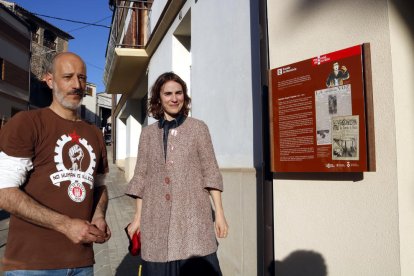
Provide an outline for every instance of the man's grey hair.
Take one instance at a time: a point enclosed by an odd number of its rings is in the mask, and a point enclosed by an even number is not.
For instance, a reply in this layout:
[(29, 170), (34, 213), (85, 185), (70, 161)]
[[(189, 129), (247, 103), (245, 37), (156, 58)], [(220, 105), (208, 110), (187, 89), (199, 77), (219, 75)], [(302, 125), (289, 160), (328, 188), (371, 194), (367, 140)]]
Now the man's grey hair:
[(45, 59), (45, 73), (50, 73), (51, 75), (54, 71), (54, 62), (57, 56), (58, 56), (62, 53), (54, 53), (50, 55), (48, 55)]
[(55, 61), (58, 57), (66, 54), (70, 54), (76, 56), (84, 62), (82, 58), (76, 54), (71, 52), (61, 52), (59, 53), (52, 53), (51, 55), (47, 55), (46, 59), (45, 60), (45, 73), (48, 73), (53, 74), (54, 70)]

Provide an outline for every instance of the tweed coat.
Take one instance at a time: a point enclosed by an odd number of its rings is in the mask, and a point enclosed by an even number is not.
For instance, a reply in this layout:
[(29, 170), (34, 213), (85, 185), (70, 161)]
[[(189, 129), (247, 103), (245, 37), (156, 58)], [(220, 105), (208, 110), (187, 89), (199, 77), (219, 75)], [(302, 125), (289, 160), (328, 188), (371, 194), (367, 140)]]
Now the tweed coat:
[(144, 260), (154, 262), (163, 262), (186, 259), (196, 256), (205, 256), (217, 251), (217, 242), (214, 229), (212, 207), (207, 187), (223, 191), (223, 183), (216, 159), (208, 128), (205, 122), (189, 117), (178, 127), (169, 131), (166, 158), (164, 157), (163, 130), (155, 123), (143, 129), (140, 138), (138, 150), (138, 156), (134, 175), (128, 185), (126, 195), (142, 198), (141, 229), (141, 255)]

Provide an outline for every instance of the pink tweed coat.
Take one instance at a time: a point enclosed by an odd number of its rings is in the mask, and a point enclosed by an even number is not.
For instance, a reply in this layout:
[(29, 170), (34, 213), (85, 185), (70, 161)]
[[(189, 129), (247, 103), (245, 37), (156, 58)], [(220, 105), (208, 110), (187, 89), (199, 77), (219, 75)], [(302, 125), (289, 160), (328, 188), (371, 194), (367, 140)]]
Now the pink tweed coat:
[(163, 262), (186, 259), (196, 256), (204, 256), (217, 251), (217, 242), (214, 229), (211, 203), (207, 187), (223, 191), (223, 181), (219, 170), (207, 125), (202, 121), (189, 117), (178, 127), (170, 130), (168, 138), (166, 161), (164, 157), (163, 140), (163, 130), (158, 127), (158, 122), (143, 128), (139, 142), (137, 162), (134, 175), (127, 188), (126, 194), (142, 198), (141, 230), (142, 258), (147, 261), (158, 262)]

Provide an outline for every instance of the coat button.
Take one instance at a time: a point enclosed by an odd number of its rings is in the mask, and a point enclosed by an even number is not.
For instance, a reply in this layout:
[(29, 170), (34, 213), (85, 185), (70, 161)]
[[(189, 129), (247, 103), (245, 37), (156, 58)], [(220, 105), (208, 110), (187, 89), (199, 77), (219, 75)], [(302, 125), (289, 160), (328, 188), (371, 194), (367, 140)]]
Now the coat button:
[(168, 184), (170, 183), (170, 178), (169, 177), (165, 177), (165, 183)]
[(174, 161), (172, 160), (168, 161), (169, 166), (170, 165), (173, 165)]
[(168, 202), (170, 199), (170, 194), (166, 194), (165, 197)]
[(170, 149), (172, 151), (174, 151), (175, 147), (174, 149), (174, 146), (171, 146)]

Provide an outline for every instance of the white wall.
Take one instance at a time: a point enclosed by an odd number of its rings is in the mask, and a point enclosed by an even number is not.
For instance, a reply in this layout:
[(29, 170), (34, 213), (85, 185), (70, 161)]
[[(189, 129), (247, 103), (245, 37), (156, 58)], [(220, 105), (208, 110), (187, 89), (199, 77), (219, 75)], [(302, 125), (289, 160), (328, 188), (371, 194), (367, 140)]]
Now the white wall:
[(192, 8), (192, 48), (191, 52), (192, 58), (192, 96), (193, 104), (192, 115), (205, 121), (209, 127), (212, 137), (215, 150), (220, 167), (235, 168), (253, 167), (253, 132), (251, 64), (250, 41), (250, 2), (246, 0), (232, 0), (216, 1), (198, 1)]
[(186, 82), (189, 96), (191, 97), (191, 54), (181, 43), (177, 38), (173, 36), (172, 39), (172, 43), (173, 47), (172, 52), (172, 71), (173, 71), (177, 74)]
[(154, 29), (154, 28), (156, 25), (165, 6), (167, 2), (167, 0), (157, 0), (156, 2), (155, 0), (151, 7), (150, 21), (150, 25), (151, 33)]
[[(249, 9), (249, 1), (229, 0), (224, 2), (216, 0), (217, 1), (199, 1), (195, 4), (188, 0), (182, 9), (183, 18), (191, 6), (191, 80), (192, 116), (206, 122), (210, 129), (216, 154), (220, 167), (233, 168), (253, 168), (252, 97), (250, 35)], [(174, 41), (173, 33), (181, 21), (177, 17), (150, 61), (148, 80), (150, 87), (161, 73), (181, 68), (176, 65), (179, 59), (179, 50)], [(183, 62), (187, 64), (188, 55), (183, 57)]]
[(116, 117), (116, 164), (121, 167), (124, 167), (125, 163), (126, 153), (126, 134), (127, 136), (126, 129), (126, 125), (123, 121)]
[[(394, 101), (392, 74), (392, 67), (387, 0), (312, 1), (274, 1), (268, 1), (270, 67), (273, 68), (365, 42), (371, 43), (374, 98), (377, 172), (363, 173), (361, 181), (341, 180), (339, 174), (337, 180), (318, 180), (325, 174), (318, 174), (312, 178), (316, 180), (305, 180), (311, 176), (298, 176), (297, 180), (274, 179), (274, 188), (275, 257), (282, 262), (290, 254), (297, 252), (312, 251), (321, 257), (330, 275), (377, 276), (400, 275), (400, 262), (399, 241), (397, 151), (396, 152)], [(293, 173), (290, 178), (296, 179)]]
[(414, 146), (412, 142), (414, 135), (414, 125), (412, 122), (414, 118), (414, 110), (412, 106), (414, 102), (414, 94), (412, 90), (412, 77), (414, 73), (414, 41), (413, 36), (410, 32), (409, 27), (402, 19), (395, 7), (390, 6), (389, 14), (390, 18), (391, 48), (393, 77), (392, 76), (396, 129), (398, 176), (399, 214), (401, 267), (402, 275), (414, 275), (414, 202), (413, 198), (414, 192), (414, 171), (412, 167), (414, 163)]
[(126, 129), (126, 140), (125, 147), (126, 145), (125, 160), (125, 176), (128, 182), (132, 178), (135, 169), (136, 159), (138, 152), (138, 146), (139, 138), (141, 134), (142, 127), (140, 123), (132, 116), (128, 116), (127, 120)]
[(132, 116), (129, 116), (127, 120), (126, 131), (128, 134), (126, 138), (126, 157), (135, 157), (137, 156), (138, 148), (138, 143), (142, 128), (138, 121)]

